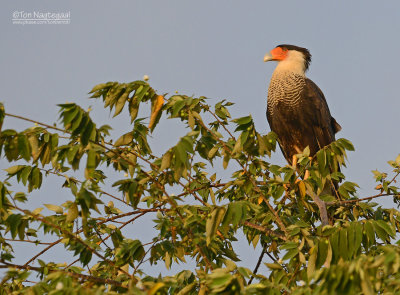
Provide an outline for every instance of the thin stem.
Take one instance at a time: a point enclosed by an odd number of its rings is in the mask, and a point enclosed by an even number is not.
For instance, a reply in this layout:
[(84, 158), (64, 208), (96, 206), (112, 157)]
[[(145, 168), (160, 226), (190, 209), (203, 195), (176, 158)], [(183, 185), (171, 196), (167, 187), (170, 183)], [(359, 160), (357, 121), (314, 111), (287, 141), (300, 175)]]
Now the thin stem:
[(91, 252), (97, 256), (104, 261), (108, 263), (114, 267), (120, 270), (124, 273), (128, 275), (125, 271), (116, 266), (113, 261), (110, 260), (105, 257), (96, 250), (83, 241), (83, 240), (76, 235), (64, 229), (57, 225), (50, 222), (42, 217), (39, 216), (34, 214), (28, 210), (25, 210), (18, 207), (14, 208), (30, 216), (36, 220), (48, 225), (58, 230), (65, 235), (75, 240), (79, 243), (83, 245)]
[(399, 194), (389, 193), (379, 193), (381, 194), (374, 195), (372, 196), (359, 199), (346, 200), (337, 202), (330, 202), (326, 204), (333, 205), (337, 204), (339, 203), (341, 205), (345, 205), (351, 203), (356, 203), (362, 201), (369, 200), (377, 198), (384, 196), (396, 196)]
[(256, 229), (269, 235), (271, 235), (281, 239), (285, 241), (287, 240), (286, 236), (285, 236), (270, 229), (263, 227), (259, 225), (257, 225), (247, 221), (243, 221), (245, 222), (243, 224), (249, 227)]
[[(108, 196), (125, 204), (126, 205), (130, 206), (127, 202), (111, 194), (100, 189), (97, 191), (101, 194), (103, 194)], [(72, 178), (57, 172), (58, 171), (53, 171), (50, 169), (48, 169), (38, 168), (42, 171), (46, 171), (44, 172), (49, 173), (58, 176), (71, 179)], [(74, 178), (75, 181), (81, 184), (83, 183), (83, 182)]]
[(263, 258), (265, 254), (267, 245), (264, 245), (264, 246), (258, 260), (256, 265), (253, 271), (253, 273), (248, 283), (249, 286), (252, 282), (258, 270)]
[(59, 131), (60, 132), (66, 133), (70, 134), (71, 133), (66, 130), (61, 129), (54, 126), (49, 125), (41, 122), (24, 117), (8, 113), (5, 113), (6, 116), (12, 117), (27, 121), (40, 125), (41, 125), (47, 128)]
[(9, 239), (5, 238), (4, 240), (6, 241), (15, 242), (22, 242), (31, 243), (39, 245), (51, 245), (54, 243), (46, 242), (41, 242), (37, 241), (25, 240)]

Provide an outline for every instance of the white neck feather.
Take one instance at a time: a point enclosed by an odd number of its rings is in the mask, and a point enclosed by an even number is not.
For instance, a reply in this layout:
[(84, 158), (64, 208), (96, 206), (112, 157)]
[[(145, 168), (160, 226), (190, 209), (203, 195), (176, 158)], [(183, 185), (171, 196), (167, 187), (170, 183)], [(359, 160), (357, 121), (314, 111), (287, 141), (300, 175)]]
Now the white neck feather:
[(275, 73), (290, 72), (298, 75), (305, 76), (305, 62), (303, 54), (300, 52), (291, 50), (287, 53), (287, 57), (283, 60), (278, 62), (277, 66), (274, 72)]

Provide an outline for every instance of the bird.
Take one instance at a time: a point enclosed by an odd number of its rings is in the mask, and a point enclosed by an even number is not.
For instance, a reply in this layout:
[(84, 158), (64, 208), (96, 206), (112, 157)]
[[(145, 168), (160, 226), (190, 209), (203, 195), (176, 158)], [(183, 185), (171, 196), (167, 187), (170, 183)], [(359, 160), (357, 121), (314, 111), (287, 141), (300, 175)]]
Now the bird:
[(311, 62), (311, 55), (308, 49), (293, 45), (283, 44), (277, 46), (264, 56), (264, 62), (273, 61), (277, 61), (277, 65), (272, 75), (268, 89), (267, 108), (267, 119), (271, 129), (277, 136), (277, 141), (287, 162), (295, 167), (297, 162), (296, 154), (302, 153), (306, 147), (309, 147), (310, 157), (313, 157), (319, 150), (335, 141), (335, 134), (341, 130), (341, 126), (337, 122), (331, 115), (327, 102), (323, 93), (317, 85), (305, 75)]

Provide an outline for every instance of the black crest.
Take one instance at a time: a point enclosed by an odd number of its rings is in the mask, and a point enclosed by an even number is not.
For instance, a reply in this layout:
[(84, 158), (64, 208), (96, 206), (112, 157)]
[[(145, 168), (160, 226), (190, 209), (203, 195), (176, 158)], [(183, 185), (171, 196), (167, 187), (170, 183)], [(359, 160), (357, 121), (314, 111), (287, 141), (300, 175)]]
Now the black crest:
[(308, 49), (292, 45), (284, 44), (276, 46), (282, 48), (289, 50), (295, 50), (300, 52), (303, 53), (303, 54), (305, 58), (305, 69), (307, 70), (311, 62), (311, 54)]

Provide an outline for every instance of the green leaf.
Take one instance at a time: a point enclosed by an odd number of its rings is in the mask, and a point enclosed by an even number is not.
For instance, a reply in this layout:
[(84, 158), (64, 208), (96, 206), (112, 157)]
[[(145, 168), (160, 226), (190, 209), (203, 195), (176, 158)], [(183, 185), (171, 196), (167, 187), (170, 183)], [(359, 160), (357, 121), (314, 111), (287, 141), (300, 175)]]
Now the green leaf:
[(96, 126), (92, 121), (88, 120), (88, 122), (85, 128), (82, 132), (81, 137), (81, 141), (82, 145), (86, 146), (89, 142), (90, 141), (94, 141), (96, 136), (97, 131), (96, 130)]
[(96, 151), (92, 149), (90, 149), (87, 153), (87, 163), (86, 168), (91, 169), (95, 169), (97, 166), (96, 155)]
[(34, 189), (40, 188), (41, 187), (42, 179), (42, 173), (41, 173), (39, 168), (35, 167), (34, 167), (30, 175), (30, 178), (28, 190), (30, 192)]
[(387, 240), (389, 235), (388, 234), (384, 228), (379, 224), (378, 223), (377, 221), (373, 220), (371, 221), (374, 227), (375, 232), (378, 237), (382, 240), (385, 241)]
[(67, 111), (62, 114), (63, 118), (63, 122), (64, 126), (66, 126), (74, 120), (80, 112), (80, 109), (77, 107), (75, 107)]
[(345, 229), (341, 229), (339, 232), (339, 255), (345, 259), (348, 259), (349, 255), (348, 250), (348, 241), (347, 232)]
[(31, 173), (32, 167), (28, 166), (26, 166), (22, 171), (20, 175), (19, 175), (21, 180), (24, 185), (26, 185), (27, 182)]
[(24, 160), (29, 161), (31, 156), (31, 149), (27, 136), (23, 134), (19, 134), (18, 137), (18, 148), (21, 155)]
[(338, 139), (338, 143), (339, 142), (343, 145), (346, 150), (350, 151), (354, 151), (355, 149), (353, 145), (349, 140), (343, 138), (339, 138), (341, 139)]
[(11, 235), (13, 239), (17, 236), (20, 223), (21, 223), (22, 219), (23, 216), (20, 214), (12, 214), (7, 217), (6, 221), (10, 229)]
[(229, 155), (225, 155), (223, 159), (223, 168), (226, 169), (227, 169), (230, 158), (230, 157)]
[(220, 271), (216, 271), (214, 272), (208, 276), (209, 285), (213, 290), (215, 292), (220, 292), (222, 291), (229, 285), (233, 278), (233, 276), (229, 273), (224, 272)]
[(27, 200), (26, 194), (23, 192), (17, 192), (16, 194), (15, 192), (14, 199), (15, 201), (22, 202), (26, 202)]
[(385, 232), (393, 238), (395, 237), (396, 233), (396, 232), (393, 228), (389, 223), (382, 220), (375, 220), (374, 222), (374, 226), (382, 228)]
[(146, 82), (145, 84), (139, 87), (135, 93), (135, 99), (140, 103), (145, 95), (149, 92), (147, 92), (150, 88), (150, 84), (149, 86)]
[(317, 160), (319, 168), (319, 171), (323, 171), (325, 169), (326, 165), (326, 151), (323, 149), (321, 149), (321, 150), (317, 152)]
[(118, 98), (118, 100), (115, 107), (115, 112), (113, 116), (114, 117), (121, 113), (124, 107), (129, 95), (129, 93), (130, 92), (126, 91)]
[(316, 268), (320, 268), (325, 262), (327, 258), (328, 252), (329, 244), (328, 240), (322, 239), (318, 242), (318, 255), (316, 263)]
[(358, 250), (360, 249), (362, 240), (362, 224), (358, 222), (356, 222), (355, 225), (355, 239), (354, 254), (358, 254)]
[[(173, 110), (171, 115), (172, 117), (176, 117), (185, 105), (186, 104), (185, 100), (181, 99), (183, 100), (179, 100), (175, 102), (172, 108), (172, 110)], [(195, 115), (194, 113), (191, 114)]]
[(211, 214), (211, 215), (206, 221), (206, 240), (207, 246), (210, 244), (212, 239), (215, 235), (220, 224), (222, 219), (223, 219), (225, 212), (225, 208), (221, 207), (215, 207)]
[(123, 135), (115, 142), (114, 146), (118, 147), (124, 145), (128, 145), (132, 143), (133, 139), (133, 132), (129, 132)]
[(99, 84), (93, 87), (91, 91), (90, 90), (89, 94), (92, 93), (93, 93), (104, 88), (108, 86), (108, 83), (102, 83), (100, 84)]
[(295, 249), (291, 249), (287, 251), (287, 252), (282, 259), (284, 260), (288, 260), (293, 258), (294, 257), (298, 255), (299, 251), (297, 248)]
[(245, 125), (252, 122), (252, 117), (250, 116), (245, 116), (247, 117), (242, 117), (237, 119), (231, 120), (234, 122), (238, 125)]
[(375, 242), (375, 234), (372, 223), (369, 221), (364, 224), (364, 228), (366, 231), (369, 246), (373, 245)]
[(131, 119), (131, 123), (136, 119), (139, 109), (139, 104), (134, 98), (130, 100), (129, 103), (128, 108), (129, 106), (129, 111)]

